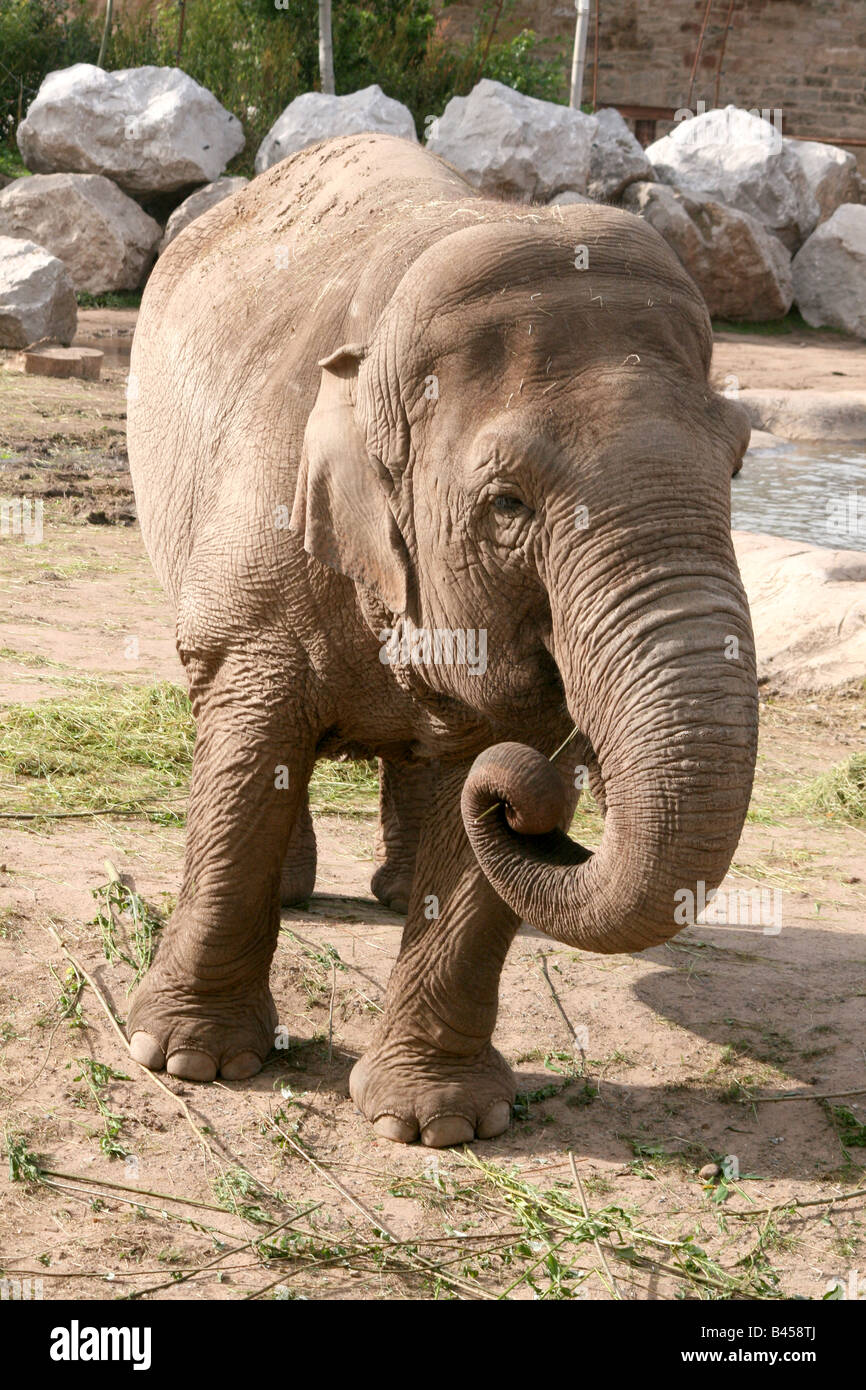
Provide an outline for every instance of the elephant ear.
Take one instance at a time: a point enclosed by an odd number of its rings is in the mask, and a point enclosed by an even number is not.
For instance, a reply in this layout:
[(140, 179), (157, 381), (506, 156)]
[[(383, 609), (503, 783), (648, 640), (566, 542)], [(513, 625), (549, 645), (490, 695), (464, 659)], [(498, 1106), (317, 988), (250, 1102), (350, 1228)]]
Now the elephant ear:
[(410, 566), (406, 545), (389, 504), (388, 489), (391, 480), (383, 466), (370, 456), (355, 411), (358, 370), (364, 355), (364, 346), (347, 343), (318, 363), (323, 370), (316, 403), (308, 419), (290, 527), (302, 539), (305, 550), (318, 561), (375, 591), (388, 609), (395, 613), (405, 613), (409, 602)]

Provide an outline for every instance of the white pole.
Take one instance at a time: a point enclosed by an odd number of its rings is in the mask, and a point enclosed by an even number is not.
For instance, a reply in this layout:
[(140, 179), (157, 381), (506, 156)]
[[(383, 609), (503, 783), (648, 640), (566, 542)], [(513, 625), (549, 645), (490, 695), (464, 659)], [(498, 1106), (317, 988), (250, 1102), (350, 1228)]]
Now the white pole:
[(335, 86), (333, 63), (331, 0), (319, 0), (319, 60), (321, 89), (323, 93), (334, 94)]
[(575, 109), (580, 109), (590, 10), (590, 0), (575, 0), (577, 16), (571, 75), (570, 106)]

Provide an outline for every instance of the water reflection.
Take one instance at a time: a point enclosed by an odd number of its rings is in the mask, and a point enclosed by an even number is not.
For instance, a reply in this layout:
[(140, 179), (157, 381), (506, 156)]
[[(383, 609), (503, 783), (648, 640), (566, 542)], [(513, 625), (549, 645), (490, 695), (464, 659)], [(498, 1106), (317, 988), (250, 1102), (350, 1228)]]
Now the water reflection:
[(748, 450), (740, 474), (732, 480), (732, 525), (735, 529), (773, 534), (836, 549), (866, 550), (866, 449), (861, 445), (815, 445), (789, 443), (777, 448), (760, 447)]

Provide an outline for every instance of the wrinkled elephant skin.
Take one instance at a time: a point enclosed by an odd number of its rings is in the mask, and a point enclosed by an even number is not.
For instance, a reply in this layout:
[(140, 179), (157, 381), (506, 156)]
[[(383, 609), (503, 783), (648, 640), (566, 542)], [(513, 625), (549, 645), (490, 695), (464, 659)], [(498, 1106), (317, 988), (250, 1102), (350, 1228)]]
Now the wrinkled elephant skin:
[[(676, 890), (721, 882), (738, 840), (749, 798), (755, 754), (757, 700), (751, 627), (730, 538), (729, 485), (749, 438), (743, 411), (708, 388), (711, 329), (699, 294), (659, 235), (632, 214), (591, 204), (544, 209), (487, 200), (430, 153), (387, 135), (340, 138), (294, 155), (191, 224), (162, 256), (146, 289), (133, 350), (128, 446), (143, 534), (155, 568), (177, 611), (177, 638), (197, 722), (183, 886), (153, 966), (133, 998), (128, 1029), (134, 1058), (189, 1080), (251, 1077), (272, 1048), (278, 1016), (267, 984), (282, 903), (306, 898), (315, 884), (315, 840), (306, 787), (317, 756), (378, 757), (381, 789), (375, 894), (409, 915), (381, 1023), (350, 1081), (352, 1096), (381, 1136), (442, 1146), (502, 1133), (515, 1092), (511, 1071), (491, 1044), (502, 963), (521, 918), (576, 949), (636, 951), (674, 935)], [(605, 812), (603, 838), (593, 854), (566, 836), (584, 775)], [(579, 731), (553, 764), (548, 760), (574, 727)]]

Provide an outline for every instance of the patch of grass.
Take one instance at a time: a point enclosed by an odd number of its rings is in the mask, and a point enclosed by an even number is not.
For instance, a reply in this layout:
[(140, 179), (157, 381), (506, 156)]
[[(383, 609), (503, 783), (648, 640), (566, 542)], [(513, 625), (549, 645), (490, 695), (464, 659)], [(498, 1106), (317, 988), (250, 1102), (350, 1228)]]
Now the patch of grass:
[(843, 1149), (847, 1152), (848, 1148), (866, 1148), (866, 1125), (854, 1115), (850, 1108), (840, 1105), (829, 1105), (827, 1109)]
[(103, 1131), (99, 1146), (102, 1152), (111, 1158), (125, 1158), (128, 1151), (122, 1144), (119, 1138), (125, 1117), (112, 1111), (105, 1096), (105, 1089), (112, 1080), (129, 1080), (128, 1075), (117, 1072), (112, 1068), (91, 1058), (76, 1058), (76, 1064), (82, 1069), (73, 1079), (77, 1082), (82, 1080), (95, 1104), (103, 1125)]
[(134, 807), (144, 802), (167, 799), (187, 787), (195, 732), (188, 700), (179, 687), (167, 682), (118, 690), (107, 682), (97, 682), (86, 695), (32, 705), (12, 705), (5, 708), (0, 743), (0, 806), (5, 810), (99, 811), (121, 803)]
[(336, 971), (345, 971), (347, 967), (335, 947), (328, 943), (323, 943), (322, 948), (317, 951), (309, 948), (301, 943), (292, 931), (285, 931), (284, 934), (292, 940), (299, 949), (303, 962), (291, 969), (311, 1003), (321, 1005), (326, 1003), (332, 987), (332, 982)]
[(805, 813), (818, 813), (834, 820), (853, 823), (866, 819), (866, 753), (856, 752), (843, 762), (834, 766), (805, 785), (795, 799), (795, 805)]
[(10, 145), (0, 145), (0, 174), (10, 178), (15, 178), (29, 176), (30, 172), (24, 164), (17, 149)]
[(74, 966), (70, 965), (67, 969), (62, 980), (50, 962), (47, 968), (58, 987), (59, 993), (50, 1010), (37, 1020), (37, 1026), (44, 1027), (49, 1023), (54, 1012), (59, 1011), (54, 1030), (65, 1020), (71, 1029), (85, 1029), (87, 1024), (84, 1018), (80, 1001), (85, 982)]
[(337, 761), (323, 760), (316, 765), (309, 786), (310, 806), (317, 811), (354, 815), (376, 814), (378, 803), (378, 770), (375, 761)]
[(272, 1223), (272, 1219), (257, 1202), (249, 1200), (265, 1195), (260, 1185), (248, 1171), (240, 1167), (235, 1167), (224, 1172), (214, 1181), (213, 1189), (216, 1200), (221, 1207), (255, 1223), (268, 1225)]
[[(0, 811), (105, 812), (110, 808), (145, 809), (150, 818), (176, 824), (184, 815), (176, 809), (187, 793), (196, 731), (188, 698), (180, 687), (169, 682), (119, 689), (109, 681), (94, 676), (77, 695), (62, 700), (5, 706), (0, 731)], [(310, 804), (316, 811), (355, 815), (376, 813), (379, 780), (375, 762), (323, 761), (317, 765), (310, 783)]]
[(79, 308), (83, 309), (106, 308), (113, 309), (138, 308), (141, 302), (142, 290), (133, 291), (109, 292), (94, 295), (87, 292), (77, 292), (76, 297)]
[[(128, 995), (148, 970), (153, 960), (157, 934), (164, 925), (163, 918), (136, 892), (117, 877), (112, 877), (109, 882), (91, 891), (100, 906), (93, 923), (99, 927), (105, 956), (109, 962), (121, 960), (132, 969), (134, 975), (126, 989)], [(118, 940), (122, 932), (124, 941)]]
[(41, 1165), (37, 1155), (29, 1149), (26, 1139), (21, 1135), (7, 1133), (4, 1137), (7, 1157), (9, 1166), (9, 1175), (10, 1181), (41, 1182)]
[[(498, 1299), (507, 1299), (521, 1286), (539, 1300), (570, 1300), (580, 1297), (581, 1284), (596, 1277), (610, 1296), (622, 1297), (621, 1289), (611, 1286), (611, 1273), (619, 1284), (634, 1285), (639, 1270), (644, 1277), (662, 1274), (673, 1281), (676, 1297), (774, 1299), (781, 1297), (777, 1276), (763, 1252), (761, 1237), (733, 1269), (726, 1269), (699, 1244), (694, 1231), (671, 1235), (653, 1231), (639, 1209), (612, 1203), (594, 1211), (585, 1211), (577, 1189), (571, 1181), (557, 1181), (545, 1191), (524, 1180), (519, 1173), (479, 1159), (469, 1148), (457, 1159), (462, 1172), (445, 1174), (438, 1167), (424, 1177), (399, 1179), (390, 1190), (396, 1195), (423, 1200), (422, 1192), (465, 1231), (480, 1214), (496, 1223), (497, 1230), (484, 1238), (488, 1248), (483, 1260), (468, 1253), (461, 1273), (478, 1281), (482, 1272), (496, 1279)], [(601, 1194), (607, 1185), (587, 1179), (586, 1187)], [(605, 1251), (608, 1267), (601, 1262), (599, 1247)]]
[(785, 317), (774, 320), (759, 322), (740, 320), (712, 319), (713, 332), (726, 332), (750, 335), (767, 335), (782, 336), (797, 333), (829, 333), (839, 336), (839, 331), (831, 328), (816, 328), (806, 322), (798, 310), (792, 309)]

